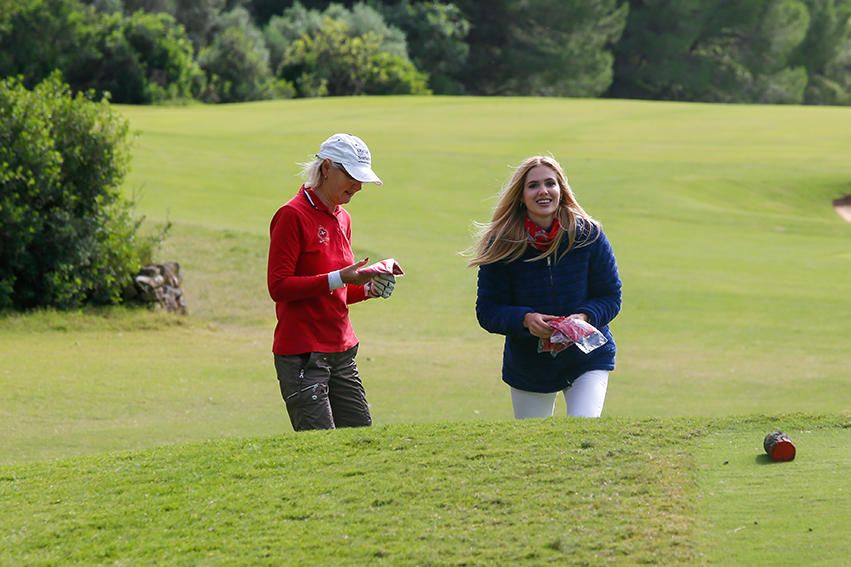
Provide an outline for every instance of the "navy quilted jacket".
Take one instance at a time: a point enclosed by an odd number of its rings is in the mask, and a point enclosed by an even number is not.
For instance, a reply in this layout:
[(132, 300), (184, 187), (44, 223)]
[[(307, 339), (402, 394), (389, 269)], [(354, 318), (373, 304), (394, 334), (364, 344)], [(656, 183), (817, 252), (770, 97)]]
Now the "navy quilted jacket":
[[(621, 308), (621, 282), (611, 244), (601, 230), (598, 240), (590, 245), (574, 249), (558, 261), (553, 255), (533, 262), (524, 261), (541, 253), (530, 246), (519, 260), (512, 262), (500, 262), (479, 266), (476, 311), (479, 324), (489, 332), (505, 335), (502, 376), (505, 382), (517, 389), (534, 392), (554, 392), (565, 388), (587, 370), (614, 370), (616, 346), (608, 327)], [(580, 312), (588, 314), (590, 323), (600, 330), (609, 341), (604, 345), (586, 355), (573, 345), (554, 357), (549, 353), (537, 353), (538, 339), (523, 326), (523, 317), (530, 312), (562, 316)]]

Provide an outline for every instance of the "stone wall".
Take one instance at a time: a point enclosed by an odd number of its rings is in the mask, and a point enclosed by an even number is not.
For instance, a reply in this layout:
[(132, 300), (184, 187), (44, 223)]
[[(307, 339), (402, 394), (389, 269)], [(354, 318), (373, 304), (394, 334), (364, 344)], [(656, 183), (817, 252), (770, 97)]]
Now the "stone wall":
[(187, 309), (183, 291), (181, 287), (182, 279), (180, 272), (180, 265), (176, 262), (168, 262), (161, 264), (150, 264), (142, 267), (134, 278), (133, 285), (126, 290), (125, 297), (126, 301), (145, 303), (156, 309), (163, 309), (167, 311), (187, 315)]

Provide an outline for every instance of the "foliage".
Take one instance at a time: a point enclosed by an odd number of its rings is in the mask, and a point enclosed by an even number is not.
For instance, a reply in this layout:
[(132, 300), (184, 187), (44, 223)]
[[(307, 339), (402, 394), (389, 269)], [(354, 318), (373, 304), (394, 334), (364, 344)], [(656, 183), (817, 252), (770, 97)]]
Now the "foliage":
[(299, 96), (314, 96), (364, 94), (427, 94), (426, 75), (420, 72), (408, 58), (405, 38), (402, 31), (387, 24), (381, 14), (374, 9), (362, 3), (355, 4), (351, 10), (334, 3), (323, 12), (306, 8), (297, 1), (280, 16), (272, 17), (265, 30), (265, 35), (277, 75), (297, 84)]
[(123, 0), (124, 8), (127, 13), (133, 13), (137, 11), (156, 12), (166, 12), (170, 13), (174, 11), (176, 6), (177, 0)]
[(0, 245), (0, 308), (30, 308), (39, 306), (74, 307), (87, 303), (108, 304), (120, 302), (122, 291), (139, 265), (135, 242), (136, 225), (131, 218), (130, 206), (121, 196), (119, 190), (129, 163), (126, 121), (112, 111), (106, 101), (97, 103), (80, 94), (72, 96), (69, 88), (54, 75), (29, 92), (17, 78), (0, 81), (0, 162), (2, 166), (0, 173), (0, 213), (2, 230)]
[(85, 3), (93, 5), (98, 11), (110, 13), (120, 12), (128, 16), (140, 11), (148, 13), (158, 13), (169, 14), (184, 27), (187, 36), (193, 44), (196, 52), (208, 44), (217, 20), (228, 4), (227, 0), (81, 0)]
[(265, 58), (267, 58), (265, 42), (261, 31), (255, 24), (247, 10), (242, 7), (238, 7), (231, 10), (220, 13), (213, 25), (213, 36), (217, 35), (231, 28), (237, 28), (243, 31), (246, 37), (251, 42), (251, 49), (259, 53), (263, 53)]
[(264, 29), (264, 35), (270, 54), (270, 63), (273, 70), (277, 73), (289, 46), (303, 35), (312, 36), (321, 30), (323, 18), (321, 11), (306, 9), (300, 2), (296, 1), (280, 15), (272, 17)]
[(471, 25), (455, 4), (439, 2), (414, 2), (410, 0), (403, 0), (398, 3), (384, 6), (381, 10), (389, 22), (404, 31), (407, 41), (411, 59), (415, 66), (429, 75), (429, 85), (432, 91), (441, 94), (461, 94), (463, 90), (463, 72), (469, 53), (469, 47), (466, 40)]
[(806, 37), (794, 55), (795, 63), (806, 66), (809, 77), (805, 93), (805, 102), (811, 104), (851, 104), (851, 0), (806, 0), (811, 17)]
[(81, 0), (83, 4), (91, 5), (96, 11), (112, 14), (110, 13), (121, 13), (124, 9), (124, 4), (123, 0)]
[(471, 93), (495, 95), (592, 96), (600, 96), (611, 85), (613, 57), (609, 49), (618, 41), (625, 25), (628, 7), (614, 0), (536, 0), (532, 10), (526, 1), (508, 0), (484, 3), (473, 0), (460, 0), (457, 4), (473, 25), (469, 35), (470, 53), (465, 72), (465, 87)]
[(825, 75), (829, 66), (840, 57), (842, 44), (847, 36), (848, 20), (839, 16), (839, 2), (847, 5), (847, 0), (756, 0), (721, 4), (708, 0), (651, 0), (632, 2), (627, 28), (617, 50), (616, 79), (611, 91), (614, 96), (728, 102), (795, 103), (841, 99), (843, 89), (836, 80)]
[(287, 98), (294, 93), (292, 86), (285, 81), (277, 81), (269, 69), (269, 53), (265, 46), (261, 32), (253, 25), (247, 12), (242, 7), (222, 15), (217, 25), (220, 31), (210, 45), (203, 49), (199, 55), (199, 61), (207, 76), (207, 87), (203, 95), (204, 99), (211, 102), (236, 102), (277, 98)]
[(155, 103), (169, 100), (193, 98), (201, 81), (201, 71), (193, 57), (193, 49), (182, 27), (167, 13), (148, 13), (140, 11), (127, 18), (117, 13), (103, 17), (96, 31), (93, 52), (81, 58), (67, 70), (67, 79), (74, 88), (80, 90), (93, 89), (98, 92), (110, 92), (112, 102), (138, 104)]
[[(182, 28), (168, 14), (139, 12), (125, 18), (121, 12), (105, 10), (101, 12), (72, 0), (25, 0), (18, 4), (5, 20), (8, 33), (0, 33), (0, 74), (7, 76), (22, 76), (25, 85), (31, 87), (46, 77), (54, 70), (60, 70), (75, 93), (93, 88), (99, 95), (110, 91), (112, 101), (126, 103), (150, 103), (179, 98), (191, 98), (200, 77), (200, 71), (193, 58), (193, 50)], [(44, 36), (51, 37), (51, 41), (44, 42)]]
[[(305, 5), (305, 3), (298, 0), (252, 0), (247, 7), (260, 27), (264, 27), (275, 17), (279, 16), (288, 9), (297, 4)], [(323, 8), (328, 2), (323, 2)], [(308, 0), (307, 4), (311, 4)]]
[(836, 104), (851, 105), (851, 37), (849, 37), (835, 59), (828, 64), (824, 78), (817, 75), (816, 79), (824, 82), (819, 94), (813, 87), (813, 91), (810, 95), (813, 101), (825, 104)]
[(806, 66), (811, 73), (822, 75), (826, 72), (828, 66), (837, 56), (839, 51), (848, 38), (851, 13), (851, 1), (845, 0), (805, 0), (809, 15), (809, 25), (804, 39), (798, 46), (793, 56), (795, 63)]
[(75, 64), (80, 54), (92, 53), (91, 38), (99, 15), (92, 9), (81, 5), (75, 0), (1, 0), (0, 5), (0, 77), (21, 76), (25, 86), (32, 87), (57, 69), (63, 71)]
[(406, 94), (423, 95), (431, 94), (426, 74), (417, 70), (413, 63), (403, 57), (383, 51), (379, 51), (371, 55), (366, 74), (364, 93), (376, 95), (402, 95)]
[(182, 24), (186, 30), (187, 35), (192, 42), (197, 53), (208, 44), (220, 14), (225, 10), (225, 0), (177, 0), (173, 14), (176, 20)]
[(322, 17), (320, 28), (312, 33), (304, 33), (288, 45), (279, 68), (280, 75), (295, 82), (301, 96), (380, 94), (429, 94), (426, 76), (415, 68), (407, 58), (384, 49), (388, 46), (386, 38), (377, 31), (371, 30), (359, 35), (351, 35), (346, 19), (336, 19), (327, 14)]
[(380, 43), (379, 50), (404, 59), (408, 59), (408, 48), (405, 33), (400, 29), (387, 23), (383, 15), (369, 5), (359, 2), (347, 9), (338, 4), (332, 4), (325, 10), (324, 15), (336, 20), (345, 22), (347, 27), (347, 33), (353, 37), (363, 36), (371, 32), (380, 37)]
[[(74, 0), (2, 0), (0, 16), (0, 75), (19, 75), (31, 87), (54, 69), (62, 71), (73, 90), (111, 90), (113, 102), (147, 103), (191, 96), (210, 102), (231, 102), (282, 97), (393, 93), (419, 93), (639, 98), (720, 102), (851, 104), (851, 0), (589, 0), (457, 0), (453, 2), (430, 0)], [(337, 69), (322, 69), (315, 66), (332, 58)], [(323, 29), (327, 20), (344, 24)]]

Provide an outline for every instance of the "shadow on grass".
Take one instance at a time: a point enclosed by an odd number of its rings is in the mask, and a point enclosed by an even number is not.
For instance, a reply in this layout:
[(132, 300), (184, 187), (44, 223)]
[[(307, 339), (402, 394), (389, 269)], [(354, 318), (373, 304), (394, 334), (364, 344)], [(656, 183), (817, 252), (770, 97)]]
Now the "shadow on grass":
[(755, 460), (756, 464), (763, 465), (779, 465), (787, 463), (793, 461), (774, 461), (766, 454), (761, 454), (756, 456)]

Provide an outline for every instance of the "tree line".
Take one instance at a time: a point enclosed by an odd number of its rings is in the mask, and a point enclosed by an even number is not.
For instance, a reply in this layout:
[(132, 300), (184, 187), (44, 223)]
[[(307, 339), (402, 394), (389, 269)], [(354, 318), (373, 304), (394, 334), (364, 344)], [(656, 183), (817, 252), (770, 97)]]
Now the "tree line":
[(145, 104), (182, 99), (228, 102), (281, 98), (369, 94), (445, 94), (643, 98), (665, 100), (810, 104), (851, 104), (851, 0), (480, 0), (379, 0), (332, 2), (311, 0), (0, 0), (0, 76), (20, 76), (31, 87), (57, 69), (74, 91), (109, 92), (113, 102)]
[(640, 98), (724, 102), (851, 104), (851, 0), (456, 0), (452, 2), (409, 0), (333, 3), (305, 0), (0, 0), (0, 311), (51, 306), (62, 308), (121, 303), (133, 273), (150, 258), (166, 231), (144, 238), (137, 233), (141, 222), (120, 190), (129, 162), (128, 123), (108, 102), (139, 104), (189, 100), (228, 102), (277, 98), (369, 94), (446, 94)]

